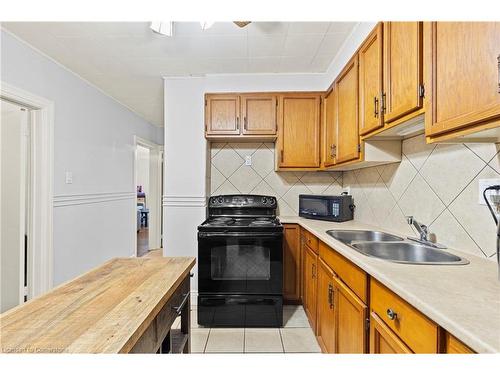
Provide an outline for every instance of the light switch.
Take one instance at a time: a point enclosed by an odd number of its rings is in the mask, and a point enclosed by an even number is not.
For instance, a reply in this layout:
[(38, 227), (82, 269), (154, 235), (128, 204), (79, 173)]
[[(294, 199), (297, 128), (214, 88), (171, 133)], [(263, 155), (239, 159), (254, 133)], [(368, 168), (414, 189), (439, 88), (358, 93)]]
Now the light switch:
[[(479, 179), (479, 180), (478, 203), (482, 205), (486, 205), (486, 203), (483, 198), (483, 191), (488, 187), (494, 185), (500, 185), (500, 179)], [(490, 190), (486, 192), (486, 196), (488, 197), (491, 195), (500, 194), (500, 191)], [(490, 202), (491, 204), (491, 199)]]
[(245, 158), (245, 165), (247, 166), (251, 166), (252, 164), (252, 156), (250, 155), (246, 155)]
[(68, 184), (72, 184), (73, 182), (73, 177), (72, 173), (73, 172), (67, 171), (65, 173), (65, 183)]

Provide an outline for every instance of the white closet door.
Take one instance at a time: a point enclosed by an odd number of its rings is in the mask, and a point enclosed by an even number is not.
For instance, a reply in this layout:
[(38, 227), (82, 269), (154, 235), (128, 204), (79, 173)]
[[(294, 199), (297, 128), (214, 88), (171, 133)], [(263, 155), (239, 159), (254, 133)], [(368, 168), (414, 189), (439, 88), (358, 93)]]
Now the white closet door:
[(24, 266), (25, 256), (24, 251), (26, 220), (26, 201), (28, 153), (28, 112), (15, 105), (2, 101), (1, 106), (0, 137), (0, 224), (0, 272), (1, 285), (0, 312), (3, 312), (23, 302), (24, 298)]

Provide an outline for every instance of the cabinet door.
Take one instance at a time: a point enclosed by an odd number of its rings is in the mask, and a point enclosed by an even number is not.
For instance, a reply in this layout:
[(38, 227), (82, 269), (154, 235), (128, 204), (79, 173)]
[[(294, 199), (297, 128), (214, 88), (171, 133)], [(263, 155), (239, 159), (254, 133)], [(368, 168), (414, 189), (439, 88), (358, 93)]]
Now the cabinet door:
[(336, 353), (335, 342), (335, 323), (334, 298), (333, 271), (319, 258), (318, 265), (318, 284), (317, 329), (317, 335), (324, 351), (328, 353)]
[(322, 118), (324, 130), (323, 133), (324, 135), (323, 140), (324, 138), (323, 147), (324, 147), (323, 154), (324, 166), (327, 167), (335, 165), (336, 141), (336, 133), (335, 112), (336, 96), (336, 92), (333, 87), (327, 94), (324, 99), (323, 104), (323, 118)]
[(314, 332), (316, 332), (317, 292), (317, 262), (318, 258), (316, 254), (310, 249), (306, 246), (304, 265), (304, 296), (305, 300), (304, 307), (306, 313), (308, 317)]
[(426, 135), (436, 135), (460, 129), (474, 125), (491, 123), (500, 119), (500, 22), (433, 22), (425, 25), (426, 64), (429, 68), (426, 75)]
[(335, 290), (335, 297), (334, 302), (337, 319), (337, 353), (367, 353), (367, 314), (368, 308), (339, 278), (334, 278)]
[(337, 101), (336, 125), (337, 133), (336, 162), (337, 164), (359, 158), (359, 147), (360, 141), (359, 137), (358, 116), (358, 58), (356, 54), (350, 61), (338, 77), (335, 85)]
[(368, 37), (359, 50), (359, 116), (360, 134), (365, 135), (375, 130), (384, 126), (383, 115), (380, 110), (380, 102), (382, 98), (382, 62), (383, 58), (382, 25), (380, 22)]
[(228, 94), (221, 94), (219, 95), (206, 95), (205, 100), (205, 117), (206, 135), (236, 135), (240, 134), (240, 101), (238, 95)]
[(278, 122), (279, 127), (277, 148), (279, 160), (278, 165), (285, 168), (318, 168), (320, 164), (320, 94), (305, 94), (301, 93), (294, 95), (284, 95), (280, 96), (278, 110), (279, 117)]
[(444, 345), (445, 345), (444, 353), (449, 354), (472, 354), (475, 352), (448, 332), (446, 332), (445, 335)]
[(422, 38), (422, 22), (385, 22), (383, 31), (384, 39), (384, 59), (385, 121), (390, 122), (408, 114), (422, 107), (423, 102), (420, 87), (423, 82), (423, 66), (422, 61), (423, 57)]
[(411, 351), (391, 330), (375, 313), (372, 313), (370, 320), (370, 353), (375, 354), (407, 354), (412, 353)]
[(243, 134), (262, 135), (271, 135), (276, 134), (277, 126), (276, 120), (277, 104), (277, 99), (275, 95), (259, 94), (248, 94), (240, 96), (243, 121)]
[(300, 285), (301, 271), (300, 248), (300, 230), (298, 225), (284, 224), (284, 236), (283, 240), (284, 246), (284, 261), (283, 292), (285, 301), (288, 302), (298, 303), (300, 300)]

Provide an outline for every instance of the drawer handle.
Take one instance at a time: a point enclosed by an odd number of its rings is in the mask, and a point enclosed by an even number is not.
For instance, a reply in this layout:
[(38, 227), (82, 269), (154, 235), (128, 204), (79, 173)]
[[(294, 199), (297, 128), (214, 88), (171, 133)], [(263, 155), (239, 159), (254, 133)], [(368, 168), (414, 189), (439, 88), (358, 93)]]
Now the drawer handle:
[(333, 298), (334, 300), (334, 293), (333, 286), (330, 284), (329, 283), (328, 290), (328, 301), (330, 309), (333, 309), (334, 305)]
[(177, 315), (181, 315), (183, 309), (187, 302), (189, 297), (190, 297), (190, 293), (189, 292), (185, 294), (183, 299), (180, 305), (178, 306), (172, 306), (172, 310), (174, 310), (175, 311)]
[(387, 315), (390, 320), (395, 320), (397, 317), (397, 313), (390, 308), (388, 309), (387, 310)]

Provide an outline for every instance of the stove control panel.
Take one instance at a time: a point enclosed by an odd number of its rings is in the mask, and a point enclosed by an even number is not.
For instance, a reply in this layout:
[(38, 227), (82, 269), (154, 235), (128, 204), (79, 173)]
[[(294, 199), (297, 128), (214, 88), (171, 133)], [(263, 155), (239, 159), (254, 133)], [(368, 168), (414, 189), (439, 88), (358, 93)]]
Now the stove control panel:
[(276, 198), (272, 196), (250, 195), (221, 195), (219, 196), (214, 196), (209, 199), (209, 207), (216, 207), (220, 208), (229, 207), (250, 207), (275, 208), (277, 204)]

